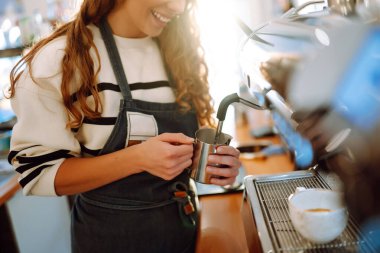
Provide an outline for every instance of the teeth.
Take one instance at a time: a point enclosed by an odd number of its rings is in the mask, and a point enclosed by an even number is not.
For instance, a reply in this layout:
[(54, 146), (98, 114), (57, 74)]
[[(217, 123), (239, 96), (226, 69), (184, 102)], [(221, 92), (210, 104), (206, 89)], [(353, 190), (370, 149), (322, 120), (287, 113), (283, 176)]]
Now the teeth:
[(168, 23), (170, 20), (170, 18), (168, 18), (162, 15), (161, 14), (154, 10), (152, 10), (152, 14), (158, 19), (162, 22), (164, 23)]

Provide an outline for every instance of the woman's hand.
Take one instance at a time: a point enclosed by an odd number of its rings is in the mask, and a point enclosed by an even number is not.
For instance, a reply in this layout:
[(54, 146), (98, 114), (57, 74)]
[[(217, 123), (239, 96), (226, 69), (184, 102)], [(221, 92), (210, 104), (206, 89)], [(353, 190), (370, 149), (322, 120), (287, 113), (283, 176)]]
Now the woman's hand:
[(188, 168), (192, 164), (193, 146), (194, 139), (187, 136), (181, 133), (166, 133), (153, 137), (142, 143), (131, 147), (140, 149), (138, 159), (141, 160), (137, 162), (141, 167), (141, 169), (165, 180), (170, 180), (182, 173), (184, 169)]
[[(223, 186), (228, 185), (232, 185), (239, 173), (239, 169), (241, 166), (241, 162), (239, 159), (240, 152), (235, 148), (231, 146), (218, 146), (216, 153), (217, 154), (209, 155), (208, 161), (207, 172), (213, 175), (210, 182), (213, 184)], [(219, 167), (212, 166), (218, 164)]]

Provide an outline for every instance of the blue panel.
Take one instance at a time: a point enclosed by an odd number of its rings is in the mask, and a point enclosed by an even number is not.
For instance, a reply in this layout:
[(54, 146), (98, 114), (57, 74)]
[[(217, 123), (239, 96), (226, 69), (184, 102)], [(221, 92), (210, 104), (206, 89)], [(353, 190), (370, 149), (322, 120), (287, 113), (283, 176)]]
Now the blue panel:
[(378, 124), (380, 117), (380, 28), (376, 28), (371, 31), (363, 41), (363, 43), (356, 53), (343, 76), (342, 80), (337, 89), (333, 101), (333, 108), (336, 110), (352, 124), (365, 131), (369, 131)]
[(288, 122), (281, 114), (274, 110), (272, 112), (273, 119), (276, 127), (282, 138), (287, 145), (290, 151), (294, 153), (295, 161), (296, 165), (300, 168), (305, 168), (311, 165), (313, 160), (313, 150), (310, 141), (304, 138), (297, 132), (293, 128)]

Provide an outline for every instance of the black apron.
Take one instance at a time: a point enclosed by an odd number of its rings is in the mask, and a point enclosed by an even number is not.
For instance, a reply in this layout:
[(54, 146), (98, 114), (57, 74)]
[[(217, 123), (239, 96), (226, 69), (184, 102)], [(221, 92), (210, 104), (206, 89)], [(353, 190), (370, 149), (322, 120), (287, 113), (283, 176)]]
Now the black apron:
[[(146, 172), (132, 175), (99, 188), (78, 195), (75, 201), (72, 212), (72, 247), (73, 253), (128, 252), (144, 253), (165, 252), (171, 253), (194, 252), (197, 227), (197, 212), (192, 210), (196, 197), (189, 187), (189, 174), (187, 170), (169, 182)], [(159, 134), (167, 132), (175, 133), (180, 132), (192, 137), (198, 128), (196, 114), (192, 111), (185, 114), (180, 112), (177, 103), (157, 103), (133, 100), (112, 33), (107, 21), (103, 20), (100, 25), (100, 29), (116, 79), (124, 98), (120, 102), (120, 109), (116, 123), (108, 140), (99, 155), (110, 153), (125, 148), (128, 130), (127, 111), (138, 112), (152, 115), (157, 122)]]

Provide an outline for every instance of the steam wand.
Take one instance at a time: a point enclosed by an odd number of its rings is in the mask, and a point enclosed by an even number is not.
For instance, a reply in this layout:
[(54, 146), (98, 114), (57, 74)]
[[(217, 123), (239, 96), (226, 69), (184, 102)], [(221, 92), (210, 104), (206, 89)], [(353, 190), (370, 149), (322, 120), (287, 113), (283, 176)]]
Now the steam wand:
[(217, 115), (218, 121), (219, 119), (214, 139), (214, 144), (217, 144), (221, 133), (222, 131), (222, 127), (226, 116), (227, 110), (229, 105), (235, 102), (239, 102), (257, 110), (261, 110), (268, 109), (253, 102), (244, 99), (240, 97), (239, 97), (237, 93), (233, 93), (225, 97), (221, 102), (218, 108)]

